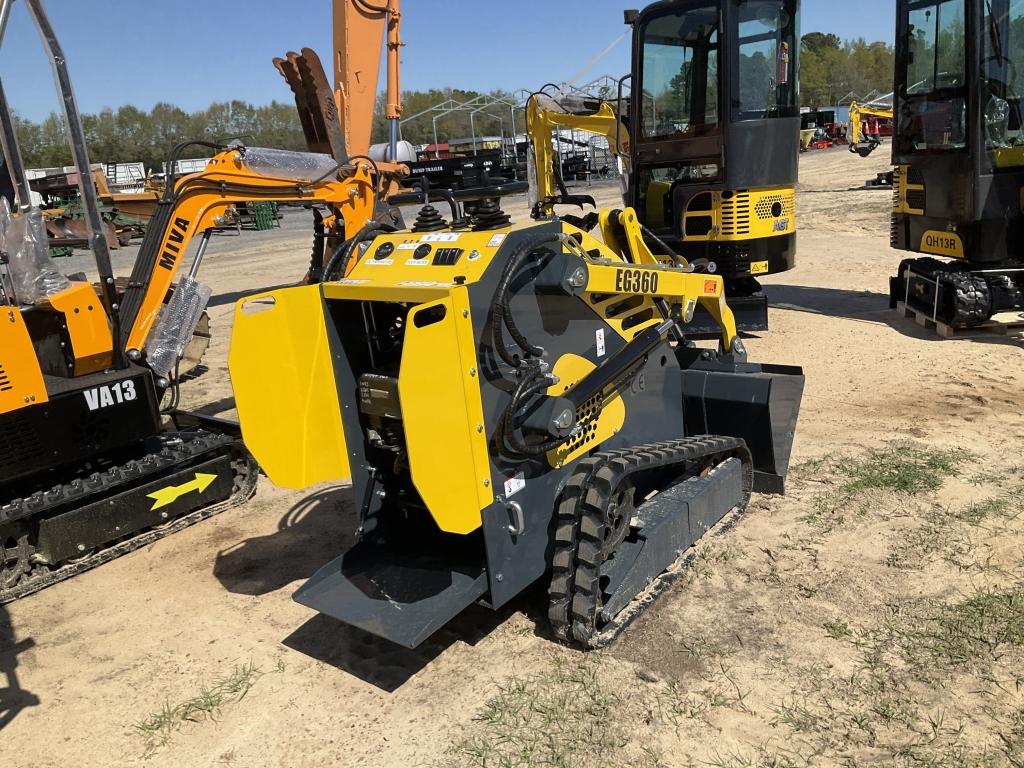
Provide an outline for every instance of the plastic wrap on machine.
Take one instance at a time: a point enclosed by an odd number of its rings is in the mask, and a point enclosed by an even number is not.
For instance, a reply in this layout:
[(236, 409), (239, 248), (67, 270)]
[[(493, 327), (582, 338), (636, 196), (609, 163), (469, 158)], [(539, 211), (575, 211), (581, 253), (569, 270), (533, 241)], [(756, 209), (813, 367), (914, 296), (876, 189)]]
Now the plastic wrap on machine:
[(193, 335), (203, 312), (212, 294), (211, 288), (186, 275), (177, 285), (170, 300), (161, 313), (160, 318), (147, 340), (145, 350), (149, 366), (158, 377), (166, 377), (182, 357), (186, 347)]
[(34, 304), (70, 287), (70, 281), (60, 272), (48, 251), (48, 240), (41, 210), (33, 206), (24, 212), (12, 214), (6, 198), (0, 198), (0, 249), (6, 254), (9, 277), (18, 302), (25, 304)]
[(338, 163), (330, 155), (314, 153), (292, 151), (258, 147), (245, 147), (243, 161), (250, 170), (265, 176), (313, 181), (325, 177), (338, 167)]

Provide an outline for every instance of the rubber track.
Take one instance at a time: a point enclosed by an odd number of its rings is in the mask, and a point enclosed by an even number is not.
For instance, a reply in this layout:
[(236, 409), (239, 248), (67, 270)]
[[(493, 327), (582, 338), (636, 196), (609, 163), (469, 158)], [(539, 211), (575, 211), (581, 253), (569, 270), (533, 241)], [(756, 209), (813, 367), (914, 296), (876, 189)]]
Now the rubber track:
[(732, 457), (740, 458), (743, 464), (744, 497), (731, 519), (718, 527), (721, 532), (730, 527), (749, 502), (753, 479), (753, 471), (749, 450), (741, 439), (731, 437), (702, 436), (639, 446), (630, 449), (599, 452), (578, 463), (561, 494), (557, 510), (551, 586), (549, 592), (549, 619), (556, 633), (563, 639), (589, 647), (599, 647), (610, 642), (651, 602), (682, 573), (674, 566), (656, 577), (649, 586), (613, 619), (599, 630), (595, 627), (600, 605), (600, 567), (605, 558), (602, 552), (606, 510), (618, 487), (633, 474), (696, 462), (710, 463), (713, 467)]
[(239, 440), (225, 435), (201, 431), (189, 434), (190, 438), (167, 445), (161, 451), (45, 491), (38, 492), (24, 499), (16, 499), (0, 507), (0, 524), (45, 513), (66, 505), (73, 508), (128, 489), (122, 486), (133, 485), (164, 470), (228, 453), (233, 455), (232, 466), (234, 477), (231, 498), (173, 519), (158, 527), (152, 528), (53, 570), (31, 575), (13, 588), (0, 591), (0, 605), (33, 593), (151, 543), (200, 521), (245, 502), (254, 495), (259, 470), (254, 460), (244, 451)]
[(989, 286), (983, 277), (976, 277), (968, 272), (958, 271), (948, 271), (937, 276), (939, 283), (945, 283), (947, 289), (952, 288), (954, 296), (952, 316), (945, 320), (953, 328), (969, 328), (978, 326), (992, 318), (991, 299)]

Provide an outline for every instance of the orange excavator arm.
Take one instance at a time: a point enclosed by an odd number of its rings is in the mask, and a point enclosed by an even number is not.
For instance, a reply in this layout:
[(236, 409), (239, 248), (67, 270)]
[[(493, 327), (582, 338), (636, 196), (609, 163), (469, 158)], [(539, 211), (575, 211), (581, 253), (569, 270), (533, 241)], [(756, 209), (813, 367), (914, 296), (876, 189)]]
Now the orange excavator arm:
[(382, 48), (386, 26), (387, 71), (386, 117), (389, 123), (389, 142), (392, 148), (391, 160), (397, 140), (398, 121), (402, 113), (399, 58), (401, 45), (400, 30), (401, 16), (399, 0), (334, 0), (334, 97), (345, 134), (349, 154), (364, 155), (369, 151)]
[[(264, 200), (277, 202), (320, 203), (329, 208), (336, 222), (342, 222), (341, 239), (348, 239), (373, 218), (378, 182), (371, 174), (371, 166), (364, 162), (331, 170), (330, 158), (322, 155), (318, 161), (328, 171), (320, 178), (290, 176), (285, 168), (273, 173), (250, 169), (244, 150), (233, 148), (219, 152), (202, 172), (183, 177), (175, 183), (172, 198), (160, 201), (165, 210), (158, 210), (144, 240), (128, 287), (122, 300), (121, 315), (125, 349), (130, 354), (143, 348), (174, 278), (180, 269), (190, 242), (196, 236), (217, 226), (221, 215), (233, 204)], [(249, 150), (249, 156), (256, 152), (272, 152), (281, 157), (304, 158), (300, 154), (269, 150)]]

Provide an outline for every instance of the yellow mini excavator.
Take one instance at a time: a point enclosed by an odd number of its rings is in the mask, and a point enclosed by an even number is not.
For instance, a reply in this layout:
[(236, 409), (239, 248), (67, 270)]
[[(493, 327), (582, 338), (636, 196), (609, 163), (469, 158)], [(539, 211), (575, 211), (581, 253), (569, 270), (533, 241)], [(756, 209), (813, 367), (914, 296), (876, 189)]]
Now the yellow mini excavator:
[[(25, 0), (55, 69), (80, 186), (99, 283), (64, 277), (48, 257), (40, 210), (32, 207), (11, 112), (0, 83), (0, 141), (18, 202), (15, 212), (0, 207), (0, 602), (15, 599), (112, 558), (248, 498), (256, 483), (256, 467), (242, 445), (236, 425), (177, 411), (178, 365), (211, 292), (196, 278), (213, 231), (230, 205), (265, 200), (321, 204), (331, 212), (339, 240), (388, 225), (372, 221), (380, 181), (371, 162), (339, 162), (329, 155), (207, 144), (217, 153), (203, 172), (168, 180), (126, 285), (116, 282), (102, 229), (83, 131), (64, 56), (40, 0)], [(199, 241), (187, 275), (174, 282), (196, 236)], [(0, 41), (7, 24), (13, 0), (1, 0)], [(167, 161), (170, 169), (187, 143), (176, 147)]]
[[(740, 2), (702, 2), (698, 0), (664, 0), (639, 11), (626, 11), (625, 20), (633, 29), (632, 73), (621, 80), (617, 103), (559, 98), (557, 94), (535, 93), (526, 107), (535, 158), (536, 200), (547, 213), (561, 202), (581, 204), (588, 198), (570, 195), (558, 181), (557, 156), (550, 148), (550, 131), (569, 128), (603, 134), (623, 164), (624, 199), (635, 211), (649, 246), (667, 261), (671, 250), (689, 259), (706, 259), (725, 280), (728, 301), (741, 331), (760, 331), (768, 328), (767, 301), (757, 278), (791, 269), (795, 264), (797, 159), (799, 151), (798, 56), (798, 0), (744, 0)], [(714, 318), (699, 311), (691, 331), (715, 334)], [(626, 80), (631, 82), (629, 97), (623, 95)]]
[[(607, 643), (674, 579), (675, 564), (695, 541), (745, 508), (753, 491), (782, 492), (804, 383), (800, 368), (750, 363), (725, 296), (726, 282), (700, 250), (683, 256), (661, 237), (652, 243), (631, 206), (582, 218), (560, 217), (543, 205), (532, 221), (514, 222), (502, 206), (505, 196), (524, 192), (526, 183), (487, 180), (479, 188), (423, 191), (391, 196), (392, 205), (421, 205), (409, 229), (360, 232), (334, 253), (318, 284), (271, 291), (241, 300), (236, 309), (229, 363), (245, 443), (274, 483), (294, 489), (351, 478), (358, 514), (357, 543), (318, 571), (294, 596), (304, 605), (403, 646), (414, 647), (472, 603), (499, 608), (536, 581), (547, 577), (550, 623), (560, 637), (589, 648)], [(672, 46), (671, 34), (682, 35), (696, 47), (675, 59), (678, 72), (692, 54), (706, 61), (719, 48), (713, 2), (659, 3), (648, 19), (658, 29), (656, 46)], [(752, 19), (774, 34), (796, 22), (779, 11), (790, 3), (722, 1), (720, 13), (749, 32), (736, 7), (759, 6)], [(698, 307), (716, 320), (718, 348), (699, 348), (687, 335)], [(692, 171), (704, 167), (676, 159), (663, 198), (686, 201)], [(696, 134), (677, 137), (688, 148), (693, 140), (715, 154), (719, 139), (706, 120)], [(728, 192), (706, 186), (708, 217)], [(663, 137), (671, 148), (674, 127)]]
[[(889, 105), (873, 103), (867, 104), (860, 104), (852, 101), (849, 107), (849, 151), (858, 155), (863, 158), (869, 156), (882, 142), (877, 126), (879, 120), (887, 120), (891, 122), (894, 116), (893, 107)], [(873, 122), (876, 129), (870, 130)]]

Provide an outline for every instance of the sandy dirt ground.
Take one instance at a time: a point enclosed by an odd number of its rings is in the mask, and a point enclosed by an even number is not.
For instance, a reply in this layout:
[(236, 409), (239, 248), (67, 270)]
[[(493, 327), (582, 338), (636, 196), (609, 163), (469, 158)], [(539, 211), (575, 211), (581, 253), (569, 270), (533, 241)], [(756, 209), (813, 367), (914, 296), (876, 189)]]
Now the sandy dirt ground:
[[(884, 151), (864, 161), (841, 150), (804, 156), (799, 193), (799, 267), (767, 280), (773, 330), (746, 342), (752, 360), (803, 365), (807, 380), (787, 497), (758, 497), (734, 527), (697, 545), (686, 576), (606, 651), (585, 655), (553, 643), (544, 630), (543, 593), (525, 595), (500, 613), (472, 609), (413, 653), (312, 614), (289, 597), (299, 584), (346, 545), (352, 531), (353, 499), (345, 486), (286, 492), (263, 480), (253, 501), (58, 586), (0, 609), (0, 766), (620, 766), (1024, 766), (1024, 595), (1024, 481), (1019, 454), (1024, 425), (1024, 350), (1020, 338), (997, 336), (945, 341), (887, 309), (887, 280), (901, 257), (888, 248), (888, 192), (857, 189), (887, 164)], [(208, 372), (185, 385), (184, 405), (231, 413), (226, 364), (234, 300), (249, 292), (290, 282), (305, 272), (309, 243), (305, 214), (295, 211), (278, 231), (215, 239), (203, 275), (214, 288)], [(607, 188), (601, 201), (615, 204), (614, 189)]]

